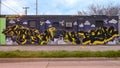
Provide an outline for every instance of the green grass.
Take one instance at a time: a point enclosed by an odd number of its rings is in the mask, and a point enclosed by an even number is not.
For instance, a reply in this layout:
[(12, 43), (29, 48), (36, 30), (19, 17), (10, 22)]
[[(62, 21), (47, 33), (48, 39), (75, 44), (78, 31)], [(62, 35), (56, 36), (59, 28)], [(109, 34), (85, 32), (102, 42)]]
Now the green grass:
[(18, 51), (10, 51), (8, 52), (0, 51), (0, 58), (65, 58), (69, 57), (67, 58), (74, 57), (78, 57), (76, 58), (83, 57), (102, 57), (115, 58), (120, 57), (120, 51), (99, 51), (95, 52), (89, 51), (75, 51), (71, 52), (67, 51), (51, 51), (47, 52), (41, 51), (22, 51), (16, 50)]

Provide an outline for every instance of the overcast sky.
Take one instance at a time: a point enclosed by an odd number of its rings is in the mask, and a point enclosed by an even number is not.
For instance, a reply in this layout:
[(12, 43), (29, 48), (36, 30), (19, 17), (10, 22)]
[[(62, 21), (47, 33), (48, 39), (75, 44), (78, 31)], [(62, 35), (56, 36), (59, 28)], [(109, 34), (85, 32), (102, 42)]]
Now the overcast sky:
[[(120, 4), (120, 0), (38, 0), (39, 8), (38, 6), (39, 10), (40, 11), (38, 11), (40, 15), (44, 15), (42, 14), (47, 15), (73, 15), (77, 14), (77, 11), (80, 10), (86, 10), (87, 12), (87, 7), (92, 4), (97, 4), (106, 5), (110, 3), (119, 4)], [(24, 14), (24, 9), (22, 7), (26, 6), (31, 8), (28, 9), (28, 14), (30, 15), (34, 15), (35, 13), (35, 8), (36, 0), (2, 0), (2, 14), (17, 14), (21, 13)]]

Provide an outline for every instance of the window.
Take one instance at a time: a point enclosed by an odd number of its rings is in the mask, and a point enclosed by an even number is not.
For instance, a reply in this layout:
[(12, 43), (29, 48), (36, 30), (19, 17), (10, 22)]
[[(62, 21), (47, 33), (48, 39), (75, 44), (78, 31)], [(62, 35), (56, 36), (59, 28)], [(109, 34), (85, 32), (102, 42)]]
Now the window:
[(30, 21), (29, 22), (29, 27), (34, 27), (32, 28), (36, 27), (36, 20), (32, 20)]
[(66, 22), (66, 27), (69, 27), (67, 28), (72, 27), (72, 22)]
[(94, 23), (97, 25), (94, 26), (99, 27), (103, 26), (104, 22), (102, 20), (98, 20)]
[(59, 25), (59, 22), (53, 22), (53, 26), (56, 27), (60, 26)]

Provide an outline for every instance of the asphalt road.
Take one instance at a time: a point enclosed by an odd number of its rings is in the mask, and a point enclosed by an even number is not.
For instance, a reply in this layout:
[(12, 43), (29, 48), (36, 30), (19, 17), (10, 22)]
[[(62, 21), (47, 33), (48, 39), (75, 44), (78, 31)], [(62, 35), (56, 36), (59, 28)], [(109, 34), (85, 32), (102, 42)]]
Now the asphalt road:
[(49, 45), (39, 46), (41, 45), (37, 46), (32, 45), (34, 46), (31, 45), (31, 46), (20, 45), (22, 46), (18, 45), (20, 46), (0, 46), (0, 51), (13, 51), (18, 50), (25, 51), (23, 50), (32, 51), (57, 51), (61, 50), (68, 51), (100, 51), (113, 50), (120, 50), (120, 45), (99, 45), (95, 46), (97, 45), (91, 46), (88, 45), (88, 46), (83, 45), (85, 46), (75, 45), (76, 46), (72, 45), (58, 45), (54, 46), (56, 45), (51, 46), (53, 45), (47, 46)]
[(27, 62), (14, 62), (6, 63), (8, 62), (4, 63), (0, 63), (0, 68), (120, 68), (120, 60), (85, 60), (87, 61), (83, 60), (79, 61), (74, 60), (70, 61), (72, 60), (62, 61), (57, 61), (59, 60), (55, 61), (41, 61)]

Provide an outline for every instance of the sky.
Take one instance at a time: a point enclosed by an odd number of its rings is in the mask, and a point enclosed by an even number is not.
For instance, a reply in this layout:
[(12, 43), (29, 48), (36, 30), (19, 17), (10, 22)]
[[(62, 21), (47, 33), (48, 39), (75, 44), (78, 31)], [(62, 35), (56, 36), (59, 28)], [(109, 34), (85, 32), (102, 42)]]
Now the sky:
[[(89, 6), (92, 4), (108, 5), (108, 4), (112, 3), (116, 4), (120, 4), (120, 0), (38, 0), (38, 14), (41, 15), (77, 15), (77, 11), (79, 11), (83, 10), (87, 11)], [(24, 14), (25, 12), (26, 11), (22, 8), (25, 7), (29, 7), (28, 11), (28, 15), (35, 15), (36, 13), (36, 0), (2, 0), (2, 14)]]

